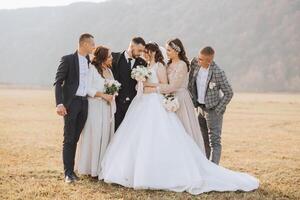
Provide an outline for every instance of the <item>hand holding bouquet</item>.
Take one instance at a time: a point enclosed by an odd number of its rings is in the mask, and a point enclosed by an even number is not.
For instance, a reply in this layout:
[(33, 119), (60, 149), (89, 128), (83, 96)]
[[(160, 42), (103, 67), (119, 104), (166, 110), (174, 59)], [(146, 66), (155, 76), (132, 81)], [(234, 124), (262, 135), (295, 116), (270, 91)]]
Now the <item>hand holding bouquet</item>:
[(113, 121), (115, 112), (116, 112), (115, 96), (117, 96), (119, 91), (121, 87), (121, 85), (118, 81), (114, 80), (105, 80), (104, 89), (105, 87), (104, 92), (108, 97), (106, 98), (108, 103), (112, 104), (111, 105), (111, 121)]
[(105, 89), (104, 93), (107, 94), (117, 96), (118, 94), (119, 89), (120, 91), (121, 85), (118, 81), (114, 80), (106, 80), (104, 85)]
[(166, 110), (170, 112), (175, 112), (179, 109), (180, 105), (178, 99), (172, 94), (166, 94), (168, 95), (164, 95), (163, 105)]
[(143, 66), (138, 66), (132, 70), (131, 74), (131, 78), (137, 80), (139, 82), (143, 82), (147, 80), (151, 75), (151, 71), (147, 68)]

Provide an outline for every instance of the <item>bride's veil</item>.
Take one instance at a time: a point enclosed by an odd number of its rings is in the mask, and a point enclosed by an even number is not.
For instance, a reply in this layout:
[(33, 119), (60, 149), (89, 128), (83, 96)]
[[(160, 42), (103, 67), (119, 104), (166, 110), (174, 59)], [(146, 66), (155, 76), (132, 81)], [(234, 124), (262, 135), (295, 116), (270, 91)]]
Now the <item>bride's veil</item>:
[(167, 63), (168, 61), (167, 54), (166, 53), (166, 49), (164, 47), (160, 46), (159, 47), (159, 48), (161, 51), (164, 58), (164, 62)]

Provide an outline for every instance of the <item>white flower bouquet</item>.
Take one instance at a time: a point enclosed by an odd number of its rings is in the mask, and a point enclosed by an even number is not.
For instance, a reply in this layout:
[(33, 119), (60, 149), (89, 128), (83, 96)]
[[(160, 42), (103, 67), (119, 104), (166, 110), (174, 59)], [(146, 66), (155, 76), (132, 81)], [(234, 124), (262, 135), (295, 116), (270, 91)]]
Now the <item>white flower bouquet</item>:
[(132, 70), (131, 74), (131, 78), (137, 80), (139, 82), (143, 82), (147, 80), (151, 75), (151, 71), (147, 68), (143, 66), (138, 66)]
[(105, 83), (104, 86), (105, 87), (104, 91), (105, 89), (104, 93), (107, 94), (117, 96), (118, 94), (119, 89), (120, 91), (121, 85), (118, 81), (114, 80), (105, 80)]
[(164, 95), (163, 104), (164, 108), (168, 111), (171, 112), (175, 112), (179, 109), (180, 105), (178, 99), (172, 94), (166, 94), (168, 95)]

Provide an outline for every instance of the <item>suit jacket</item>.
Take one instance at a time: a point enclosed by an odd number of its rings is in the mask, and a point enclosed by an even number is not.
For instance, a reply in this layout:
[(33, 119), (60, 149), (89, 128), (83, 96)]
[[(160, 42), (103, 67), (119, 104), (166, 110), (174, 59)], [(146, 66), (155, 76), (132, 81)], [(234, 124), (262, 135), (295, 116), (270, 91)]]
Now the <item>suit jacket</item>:
[[(214, 109), (218, 114), (222, 114), (225, 112), (227, 104), (229, 103), (233, 96), (233, 91), (231, 86), (227, 79), (224, 71), (214, 62), (213, 62), (209, 68), (208, 77), (206, 84), (205, 103), (205, 107), (209, 109)], [(199, 107), (198, 98), (198, 94), (196, 81), (200, 67), (196, 58), (194, 58), (191, 63), (191, 70), (189, 76), (189, 82), (188, 87), (195, 107)], [(220, 95), (221, 92), (224, 95)]]
[[(124, 54), (124, 52), (120, 52), (114, 53), (115, 52), (112, 53), (113, 59), (112, 66), (112, 70), (115, 80), (116, 80), (122, 84), (116, 100), (117, 104), (119, 102), (124, 103), (129, 102), (136, 96), (137, 90), (136, 92), (136, 87), (137, 81), (131, 78), (131, 72), (132, 70), (128, 64)], [(134, 68), (139, 65), (147, 66), (147, 63), (141, 58), (137, 58), (132, 68)]]
[[(77, 91), (79, 84), (79, 72), (80, 74), (79, 67), (78, 53), (77, 51), (73, 54), (71, 54), (63, 56), (60, 61), (57, 71), (54, 84), (55, 88), (55, 91), (56, 105), (62, 104), (66, 107), (68, 108)], [(87, 56), (88, 62), (89, 63), (90, 63), (89, 56)]]

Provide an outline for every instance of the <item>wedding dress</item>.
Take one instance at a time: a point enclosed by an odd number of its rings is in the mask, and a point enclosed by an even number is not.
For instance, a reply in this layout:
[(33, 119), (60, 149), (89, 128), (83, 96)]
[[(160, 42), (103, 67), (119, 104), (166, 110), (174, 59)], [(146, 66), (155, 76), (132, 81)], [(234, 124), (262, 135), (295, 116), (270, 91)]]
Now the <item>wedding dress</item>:
[[(114, 183), (136, 189), (151, 189), (166, 190), (178, 192), (188, 192), (195, 195), (205, 192), (214, 191), (237, 191), (235, 190), (249, 191), (257, 189), (259, 185), (259, 181), (255, 178), (245, 173), (235, 172), (217, 165), (209, 161), (201, 151), (190, 135), (186, 133), (184, 128), (181, 122), (175, 113), (166, 111), (162, 104), (163, 96), (157, 93), (152, 93), (135, 97), (128, 110), (124, 120), (118, 129), (107, 149), (102, 162), (102, 170), (100, 174), (99, 179), (109, 183)], [(153, 83), (158, 83), (157, 69), (158, 64), (151, 66), (152, 76), (147, 80)]]

